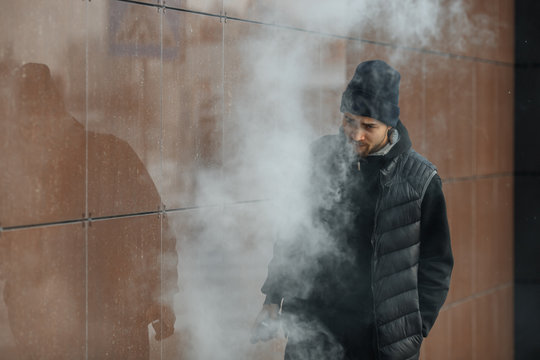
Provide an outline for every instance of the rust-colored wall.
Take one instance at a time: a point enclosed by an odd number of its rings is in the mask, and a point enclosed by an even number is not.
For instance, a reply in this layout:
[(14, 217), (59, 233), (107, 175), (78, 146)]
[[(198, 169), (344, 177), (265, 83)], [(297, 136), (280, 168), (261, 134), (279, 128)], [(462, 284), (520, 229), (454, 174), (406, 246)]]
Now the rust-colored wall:
[[(0, 146), (0, 288), (6, 301), (0, 301), (0, 359), (35, 354), (51, 359), (102, 358), (203, 359), (215, 358), (280, 359), (284, 340), (253, 346), (249, 344), (249, 328), (264, 298), (259, 292), (271, 254), (273, 238), (263, 215), (268, 207), (268, 190), (247, 179), (238, 179), (238, 187), (215, 190), (217, 184), (229, 184), (242, 165), (242, 122), (238, 120), (238, 104), (272, 98), (273, 86), (246, 92), (245, 87), (256, 82), (252, 69), (260, 59), (245, 53), (268, 44), (303, 44), (301, 57), (313, 76), (302, 90), (301, 105), (315, 132), (311, 136), (336, 132), (340, 122), (339, 103), (341, 92), (360, 60), (384, 58), (401, 71), (401, 120), (409, 128), (415, 149), (438, 165), (447, 199), (455, 265), (450, 294), (437, 322), (423, 346), (422, 359), (512, 359), (513, 351), (513, 1), (465, 0), (467, 12), (444, 18), (430, 38), (396, 36), (381, 19), (347, 32), (324, 22), (309, 22), (291, 1), (268, 2), (253, 0), (168, 0), (164, 9), (159, 1), (82, 1), (58, 0), (43, 2), (22, 0), (3, 3), (0, 15)], [(177, 241), (180, 292), (175, 296), (176, 335), (160, 343), (146, 340), (146, 313), (155, 303), (172, 302)], [(254, 123), (273, 118), (278, 102), (251, 115)], [(266, 53), (268, 63), (278, 66), (288, 58), (288, 52)], [(214, 358), (217, 347), (223, 355)]]

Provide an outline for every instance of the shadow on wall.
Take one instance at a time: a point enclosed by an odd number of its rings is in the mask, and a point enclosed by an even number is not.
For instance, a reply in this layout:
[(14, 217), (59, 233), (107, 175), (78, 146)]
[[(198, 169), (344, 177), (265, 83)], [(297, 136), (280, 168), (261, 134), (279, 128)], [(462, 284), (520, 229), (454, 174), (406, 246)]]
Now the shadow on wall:
[[(136, 176), (135, 185), (128, 188), (108, 189), (95, 198), (98, 207), (104, 203), (142, 194), (154, 203), (161, 204), (159, 194), (144, 165), (130, 146), (115, 136), (86, 131), (83, 125), (67, 113), (47, 66), (42, 64), (26, 64), (20, 67), (4, 62), (0, 64), (1, 159), (0, 164), (0, 225), (5, 228), (0, 234), (0, 288), (5, 307), (0, 303), (0, 357), (31, 359), (78, 359), (86, 357), (104, 359), (149, 359), (149, 324), (153, 324), (157, 339), (170, 336), (174, 330), (175, 315), (172, 309), (173, 296), (177, 289), (177, 266), (176, 239), (169, 234), (166, 215), (154, 214), (144, 216), (114, 217), (88, 220), (85, 211), (85, 173), (87, 165), (86, 140), (93, 151), (87, 155), (100, 167), (101, 184), (119, 184), (111, 178), (122, 176)], [(74, 207), (80, 209), (81, 219), (69, 218)], [(44, 223), (50, 223), (45, 226), (27, 226)], [(112, 156), (122, 161), (111, 161)]]

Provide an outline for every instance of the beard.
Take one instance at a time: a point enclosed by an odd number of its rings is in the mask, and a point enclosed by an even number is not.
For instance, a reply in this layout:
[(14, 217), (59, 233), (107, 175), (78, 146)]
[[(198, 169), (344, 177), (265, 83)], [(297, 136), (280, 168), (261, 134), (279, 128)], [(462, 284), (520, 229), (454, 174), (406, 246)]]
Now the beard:
[(358, 156), (362, 157), (366, 157), (370, 154), (377, 151), (378, 150), (384, 146), (380, 143), (375, 146), (368, 144), (364, 142), (360, 142), (354, 141), (349, 139), (347, 148), (348, 148), (347, 154), (348, 153), (350, 153), (350, 156), (358, 157)]
[(383, 148), (388, 142), (388, 131), (382, 139), (375, 144), (370, 144), (365, 142), (361, 142), (355, 141), (349, 138), (348, 141), (352, 149), (353, 149), (357, 156), (366, 157), (371, 154), (376, 152)]

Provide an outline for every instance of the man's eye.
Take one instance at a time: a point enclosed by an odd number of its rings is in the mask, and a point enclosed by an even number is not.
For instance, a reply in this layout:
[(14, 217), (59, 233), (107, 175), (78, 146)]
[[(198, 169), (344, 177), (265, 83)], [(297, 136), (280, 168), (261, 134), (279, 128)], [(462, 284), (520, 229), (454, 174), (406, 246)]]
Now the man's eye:
[(374, 125), (372, 124), (364, 124), (364, 127), (368, 129), (370, 129), (374, 128)]

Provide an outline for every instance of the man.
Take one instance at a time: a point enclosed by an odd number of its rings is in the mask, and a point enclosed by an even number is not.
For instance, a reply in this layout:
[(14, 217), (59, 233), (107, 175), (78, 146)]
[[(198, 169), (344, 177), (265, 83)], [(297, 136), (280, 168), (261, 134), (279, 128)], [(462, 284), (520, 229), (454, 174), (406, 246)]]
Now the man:
[(399, 119), (398, 103), (400, 74), (383, 61), (375, 60), (359, 64), (342, 97), (343, 124), (338, 135), (325, 136), (313, 143), (311, 188), (309, 194), (312, 216), (308, 223), (300, 225), (295, 239), (281, 239), (276, 245), (262, 292), (266, 294), (265, 303), (254, 328), (253, 341), (269, 339), (276, 336), (279, 308), (288, 340), (284, 359), (418, 359), (422, 339), (427, 336), (447, 295), (453, 263), (445, 203), (440, 179), (433, 165), (413, 150), (407, 130)]

